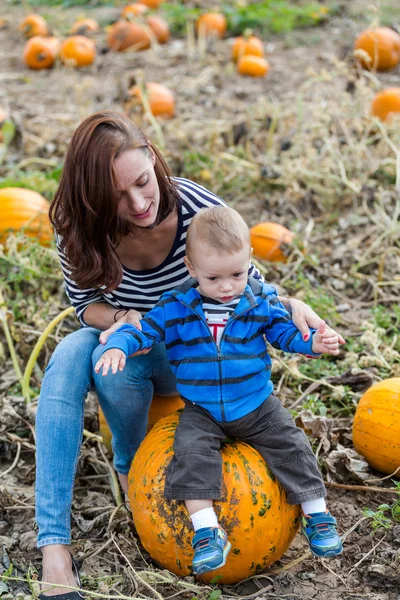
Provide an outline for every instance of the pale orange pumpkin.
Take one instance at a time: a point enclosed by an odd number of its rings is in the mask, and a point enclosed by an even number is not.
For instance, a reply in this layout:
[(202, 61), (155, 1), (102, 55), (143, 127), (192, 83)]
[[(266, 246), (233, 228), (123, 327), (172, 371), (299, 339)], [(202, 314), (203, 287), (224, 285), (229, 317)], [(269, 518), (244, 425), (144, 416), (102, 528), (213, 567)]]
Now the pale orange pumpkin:
[(24, 62), (29, 68), (37, 70), (50, 68), (54, 66), (55, 61), (59, 53), (60, 45), (60, 41), (54, 36), (47, 37), (39, 36), (34, 36), (26, 42), (23, 53), (23, 58)]
[(48, 35), (48, 26), (46, 20), (41, 16), (37, 14), (30, 14), (25, 17), (18, 27), (19, 31), (22, 31), (27, 38), (35, 36), (44, 36)]
[(124, 51), (131, 47), (136, 50), (143, 50), (149, 48), (151, 44), (151, 39), (147, 31), (137, 23), (126, 21), (117, 21), (111, 28), (108, 34), (108, 38), (107, 42), (110, 49), (114, 51)]
[[(367, 29), (361, 33), (355, 42), (354, 47), (356, 59), (364, 68), (372, 70), (383, 71), (389, 70), (397, 66), (400, 61), (400, 35), (393, 30), (387, 27), (379, 27), (374, 29)], [(368, 55), (369, 59), (356, 51), (362, 51)]]
[(249, 55), (263, 57), (264, 53), (263, 42), (257, 37), (248, 33), (247, 33), (242, 36), (236, 37), (233, 44), (232, 49), (232, 58), (236, 63), (242, 56)]
[[(288, 505), (284, 491), (258, 452), (245, 442), (226, 440), (221, 449), (223, 467), (223, 492), (221, 500), (214, 503), (221, 524), (228, 534), (232, 547), (225, 566), (200, 578), (206, 582), (218, 577), (218, 583), (235, 583), (264, 570), (279, 559), (289, 546), (298, 529), (300, 509), (298, 505)], [(173, 439), (179, 419), (179, 412), (159, 420), (148, 434), (136, 454), (128, 476), (129, 487), (128, 494), (136, 530), (145, 549), (156, 562), (181, 577), (191, 575), (193, 529), (184, 503), (165, 499), (163, 494), (166, 470), (173, 455)]]
[(376, 94), (371, 106), (371, 111), (372, 115), (377, 117), (384, 121), (388, 119), (395, 114), (400, 114), (400, 87), (396, 87), (392, 88), (388, 88)]
[(52, 226), (48, 216), (49, 204), (45, 198), (40, 194), (34, 191), (24, 188), (0, 188), (0, 242), (4, 243), (9, 232), (16, 232), (23, 230), (27, 236), (36, 238), (41, 244), (46, 245), (50, 242), (54, 235)]
[(269, 64), (267, 60), (263, 57), (250, 54), (247, 54), (238, 59), (237, 66), (237, 70), (241, 75), (245, 75), (255, 77), (262, 77), (268, 74), (269, 68)]
[[(174, 116), (175, 112), (175, 100), (173, 92), (167, 87), (165, 85), (154, 82), (147, 82), (145, 86), (148, 101), (153, 115), (156, 116), (161, 116), (165, 118), (170, 118)], [(136, 85), (129, 89), (129, 94), (134, 98), (136, 98), (141, 101), (142, 99), (142, 92), (139, 86)]]
[(85, 36), (77, 35), (68, 38), (62, 43), (60, 51), (60, 56), (63, 62), (72, 66), (75, 68), (79, 68), (91, 65), (94, 61), (96, 57), (96, 46), (94, 41)]
[[(182, 408), (183, 408), (184, 404), (180, 396), (164, 396), (154, 395), (149, 410), (147, 428), (147, 432), (149, 432), (157, 422), (161, 419)], [(104, 443), (111, 453), (112, 450), (111, 443), (112, 435), (104, 416), (104, 414), (99, 406), (99, 429), (100, 433), (103, 438)]]
[(290, 246), (294, 238), (294, 234), (285, 227), (279, 224), (271, 222), (264, 222), (256, 225), (250, 229), (251, 243), (253, 250), (255, 256), (273, 262), (286, 262)]
[(152, 16), (147, 17), (146, 21), (148, 25), (154, 34), (159, 44), (163, 44), (167, 43), (170, 37), (170, 31), (169, 26), (166, 20), (160, 16), (154, 15), (150, 15)]
[(227, 22), (225, 17), (222, 13), (216, 12), (210, 12), (204, 14), (199, 17), (196, 23), (196, 29), (199, 35), (214, 37), (223, 38), (226, 32), (227, 26)]
[(71, 34), (87, 36), (98, 31), (99, 27), (97, 21), (91, 18), (85, 19), (79, 19), (72, 25), (71, 30)]
[(354, 418), (352, 431), (354, 447), (368, 462), (372, 467), (384, 473), (391, 474), (400, 466), (400, 377), (383, 380), (374, 384), (363, 395), (358, 404)]
[(147, 11), (148, 13), (148, 7), (144, 4), (140, 2), (137, 2), (139, 3), (130, 4), (124, 7), (124, 8), (121, 13), (121, 17), (128, 20), (133, 17), (139, 17), (143, 16)]

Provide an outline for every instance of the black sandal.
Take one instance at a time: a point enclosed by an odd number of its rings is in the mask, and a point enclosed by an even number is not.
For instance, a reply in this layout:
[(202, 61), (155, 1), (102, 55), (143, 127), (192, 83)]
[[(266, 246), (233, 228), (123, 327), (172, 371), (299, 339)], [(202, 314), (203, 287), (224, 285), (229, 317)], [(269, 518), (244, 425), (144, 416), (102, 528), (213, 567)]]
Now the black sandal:
[[(70, 592), (54, 596), (43, 595), (44, 593), (39, 594), (38, 600), (82, 600), (84, 597), (80, 592), (76, 591), (72, 591)], [(77, 587), (81, 588), (81, 582), (78, 568), (76, 563), (71, 553), (70, 555), (72, 560), (72, 565), (75, 577), (77, 582)], [(39, 572), (39, 582), (42, 578), (42, 567)]]

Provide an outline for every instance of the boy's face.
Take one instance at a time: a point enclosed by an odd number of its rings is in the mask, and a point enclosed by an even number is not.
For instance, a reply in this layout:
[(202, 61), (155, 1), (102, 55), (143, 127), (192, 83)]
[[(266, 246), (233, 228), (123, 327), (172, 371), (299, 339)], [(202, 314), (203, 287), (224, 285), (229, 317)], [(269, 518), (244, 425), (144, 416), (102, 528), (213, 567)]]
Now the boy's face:
[(197, 242), (193, 247), (191, 259), (185, 258), (185, 263), (189, 271), (190, 275), (198, 280), (200, 293), (212, 299), (225, 303), (240, 295), (244, 290), (247, 283), (251, 250), (247, 242), (240, 251), (230, 254), (211, 247), (201, 242)]

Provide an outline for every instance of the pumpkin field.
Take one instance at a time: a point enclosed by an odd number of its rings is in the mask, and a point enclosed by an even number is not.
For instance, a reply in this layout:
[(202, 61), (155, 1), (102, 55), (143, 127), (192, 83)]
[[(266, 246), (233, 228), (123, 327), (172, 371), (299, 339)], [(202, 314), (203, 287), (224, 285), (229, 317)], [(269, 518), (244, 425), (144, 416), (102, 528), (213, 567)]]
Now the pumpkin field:
[(223, 443), (224, 495), (215, 508), (233, 544), (225, 567), (197, 578), (190, 569), (192, 528), (183, 503), (163, 499), (162, 488), (182, 400), (153, 397), (147, 434), (130, 471), (129, 504), (125, 499), (112, 464), (111, 435), (92, 390), (85, 403), (84, 432), (72, 503), (72, 552), (79, 565), (85, 599), (287, 600), (400, 600), (400, 6), (398, 0), (225, 0), (145, 0), (129, 3), (122, 0), (1, 0), (0, 5), (0, 438), (0, 600), (37, 598), (41, 552), (36, 548), (35, 499), (35, 418), (44, 371), (58, 342), (81, 326), (67, 297), (48, 212), (59, 182), (69, 141), (78, 124), (91, 113), (109, 109), (127, 115), (162, 153), (175, 176), (190, 179), (219, 196), (242, 215), (251, 230), (254, 264), (283, 297), (302, 299), (346, 339), (338, 355), (311, 359), (298, 354), (285, 354), (271, 347), (273, 390), (309, 438), (328, 491), (327, 506), (337, 520), (344, 553), (331, 558), (314, 558), (299, 531), (299, 507), (287, 505), (285, 493), (253, 447), (227, 438)]

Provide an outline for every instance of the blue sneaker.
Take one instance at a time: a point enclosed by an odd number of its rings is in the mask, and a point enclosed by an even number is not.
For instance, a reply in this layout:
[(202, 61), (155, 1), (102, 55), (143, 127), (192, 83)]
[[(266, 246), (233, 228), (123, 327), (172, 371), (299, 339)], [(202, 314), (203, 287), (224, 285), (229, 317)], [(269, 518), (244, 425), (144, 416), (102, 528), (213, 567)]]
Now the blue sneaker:
[(330, 515), (329, 511), (324, 512), (314, 513), (310, 515), (302, 515), (301, 520), (301, 531), (309, 543), (312, 554), (318, 557), (329, 557), (339, 555), (343, 550), (341, 539), (338, 534), (336, 528), (336, 519)]
[(231, 548), (231, 544), (228, 540), (226, 532), (220, 527), (209, 527), (199, 529), (195, 534), (192, 541), (192, 546), (194, 550), (194, 556), (192, 565), (194, 575), (203, 574), (212, 571), (225, 565), (227, 556)]

